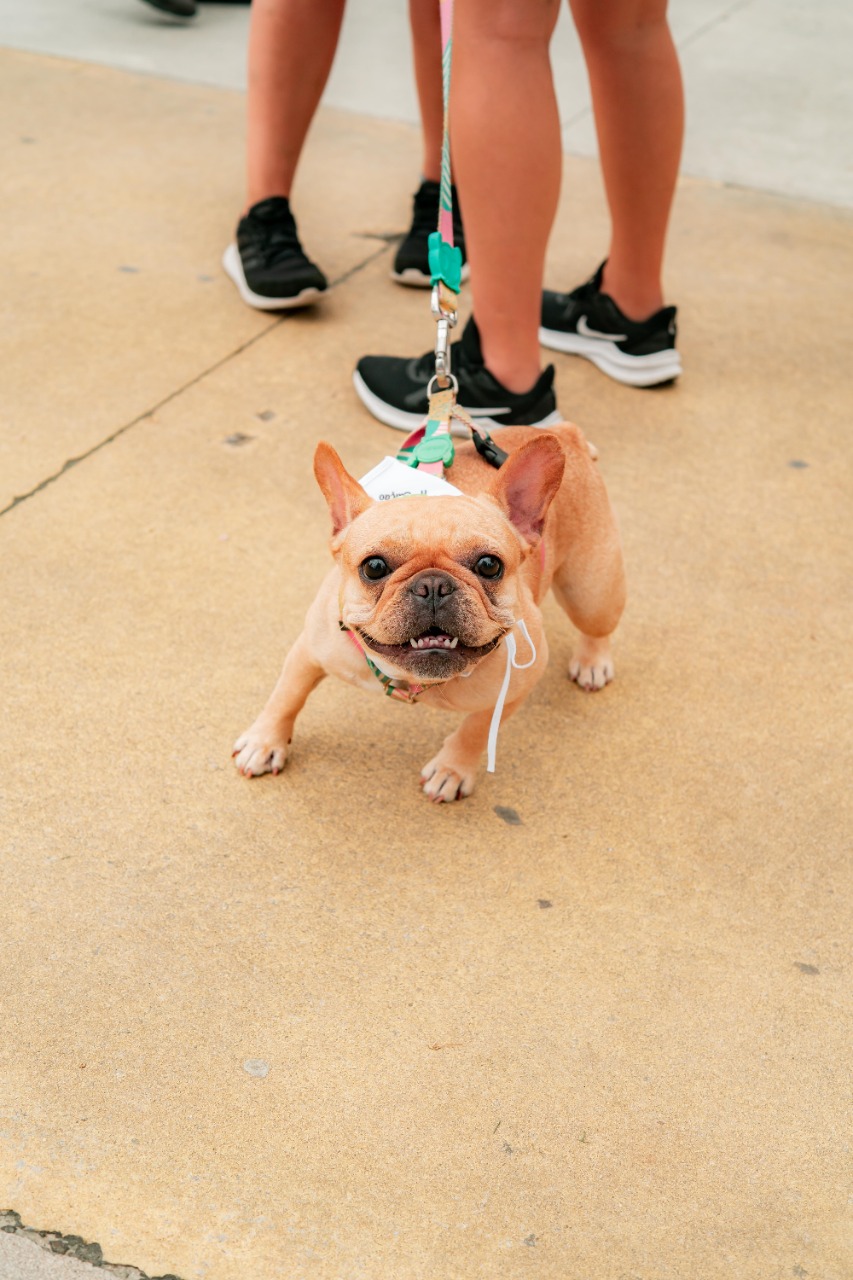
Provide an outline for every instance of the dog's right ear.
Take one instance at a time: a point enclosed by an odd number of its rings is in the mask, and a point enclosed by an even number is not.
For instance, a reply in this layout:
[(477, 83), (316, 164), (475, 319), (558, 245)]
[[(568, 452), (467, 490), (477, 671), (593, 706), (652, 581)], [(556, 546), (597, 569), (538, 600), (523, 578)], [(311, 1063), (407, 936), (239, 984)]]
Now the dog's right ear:
[(365, 510), (372, 505), (373, 501), (361, 486), (346, 470), (338, 454), (330, 444), (321, 441), (317, 446), (314, 458), (314, 473), (319, 486), (328, 504), (332, 520), (333, 537), (337, 535)]

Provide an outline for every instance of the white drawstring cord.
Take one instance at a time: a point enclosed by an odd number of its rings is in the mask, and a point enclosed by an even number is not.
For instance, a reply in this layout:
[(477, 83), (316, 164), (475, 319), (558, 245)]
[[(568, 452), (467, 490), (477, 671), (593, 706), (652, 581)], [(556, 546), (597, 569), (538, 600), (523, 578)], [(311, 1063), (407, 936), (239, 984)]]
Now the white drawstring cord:
[[(537, 660), (537, 653), (524, 619), (518, 619), (514, 625), (518, 627), (527, 641), (532, 656), (527, 663), (518, 663), (517, 658), (517, 644), (515, 636), (511, 630), (505, 635), (505, 643), (507, 659), (505, 673), (490, 724), (487, 748), (487, 772), (495, 773), (497, 740), (504, 707), (509, 688), (513, 668), (517, 670), (529, 669)], [(373, 664), (387, 679), (391, 679), (373, 659)], [(461, 677), (470, 677), (477, 668), (461, 673)]]
[(487, 750), (487, 772), (495, 773), (497, 739), (504, 706), (511, 678), (512, 669), (521, 670), (527, 669), (535, 663), (537, 656), (536, 650), (523, 619), (519, 619), (515, 624), (521, 631), (528, 643), (532, 656), (528, 662), (523, 664), (516, 661), (517, 649), (516, 638), (511, 631), (506, 634), (505, 641), (507, 657), (505, 674), (494, 710), (490, 726)]

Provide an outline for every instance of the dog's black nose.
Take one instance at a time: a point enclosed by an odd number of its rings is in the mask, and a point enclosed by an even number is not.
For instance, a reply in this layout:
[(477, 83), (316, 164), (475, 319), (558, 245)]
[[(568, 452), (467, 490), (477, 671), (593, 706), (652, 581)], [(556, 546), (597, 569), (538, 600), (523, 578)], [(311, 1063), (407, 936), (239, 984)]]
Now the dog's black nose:
[(430, 601), (435, 604), (454, 593), (458, 585), (449, 574), (436, 571), (427, 571), (416, 576), (412, 581), (409, 588), (410, 592), (424, 601)]

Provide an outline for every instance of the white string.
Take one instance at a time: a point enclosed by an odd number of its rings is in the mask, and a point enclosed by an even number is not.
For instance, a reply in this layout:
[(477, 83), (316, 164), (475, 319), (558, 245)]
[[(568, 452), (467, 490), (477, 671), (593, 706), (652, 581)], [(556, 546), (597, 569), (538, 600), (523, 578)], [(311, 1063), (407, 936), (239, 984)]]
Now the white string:
[(497, 740), (502, 716), (511, 678), (512, 669), (523, 670), (530, 668), (535, 662), (537, 657), (536, 650), (523, 619), (519, 619), (516, 623), (527, 641), (532, 655), (529, 661), (523, 664), (516, 661), (517, 647), (515, 636), (511, 631), (505, 636), (505, 641), (507, 657), (505, 673), (490, 725), (487, 750), (487, 772), (495, 773)]
[(524, 620), (520, 618), (516, 623), (527, 641), (532, 654), (531, 658), (527, 663), (521, 664), (514, 661), (514, 655), (512, 664), (515, 669), (520, 670), (524, 670), (530, 668), (536, 662), (537, 654), (533, 642), (530, 636)]
[[(497, 741), (504, 707), (511, 679), (512, 670), (527, 670), (537, 661), (537, 653), (524, 619), (518, 619), (515, 624), (522, 633), (528, 644), (531, 654), (530, 659), (525, 663), (518, 663), (517, 658), (517, 642), (512, 630), (505, 637), (505, 645), (507, 658), (505, 673), (493, 713), (490, 725), (487, 748), (487, 772), (495, 773)], [(372, 659), (379, 670), (389, 679), (400, 681), (399, 677), (390, 677), (376, 661)], [(473, 674), (476, 667), (460, 674), (466, 678)]]

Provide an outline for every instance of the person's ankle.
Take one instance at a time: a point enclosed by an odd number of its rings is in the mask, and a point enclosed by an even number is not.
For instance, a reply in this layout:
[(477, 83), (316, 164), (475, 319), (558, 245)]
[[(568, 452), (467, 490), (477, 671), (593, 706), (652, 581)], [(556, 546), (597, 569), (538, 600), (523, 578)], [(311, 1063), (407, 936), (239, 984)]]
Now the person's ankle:
[(486, 369), (503, 388), (515, 395), (523, 395), (532, 390), (541, 375), (541, 368), (537, 361), (536, 365), (500, 364), (496, 367), (485, 361)]
[(538, 356), (523, 358), (513, 351), (499, 351), (485, 345), (483, 351), (483, 363), (489, 374), (506, 390), (516, 395), (522, 395), (533, 389), (541, 374), (541, 368)]
[(640, 322), (645, 321), (664, 306), (663, 296), (659, 280), (644, 280), (631, 273), (613, 271), (608, 260), (603, 273), (601, 291), (611, 297), (621, 312), (630, 320)]
[[(287, 200), (289, 205), (289, 193), (279, 189), (269, 190), (261, 188), (255, 190), (248, 198), (241, 216), (245, 217), (256, 205), (273, 198), (279, 198)], [(258, 194), (258, 190), (264, 190), (265, 194)]]

